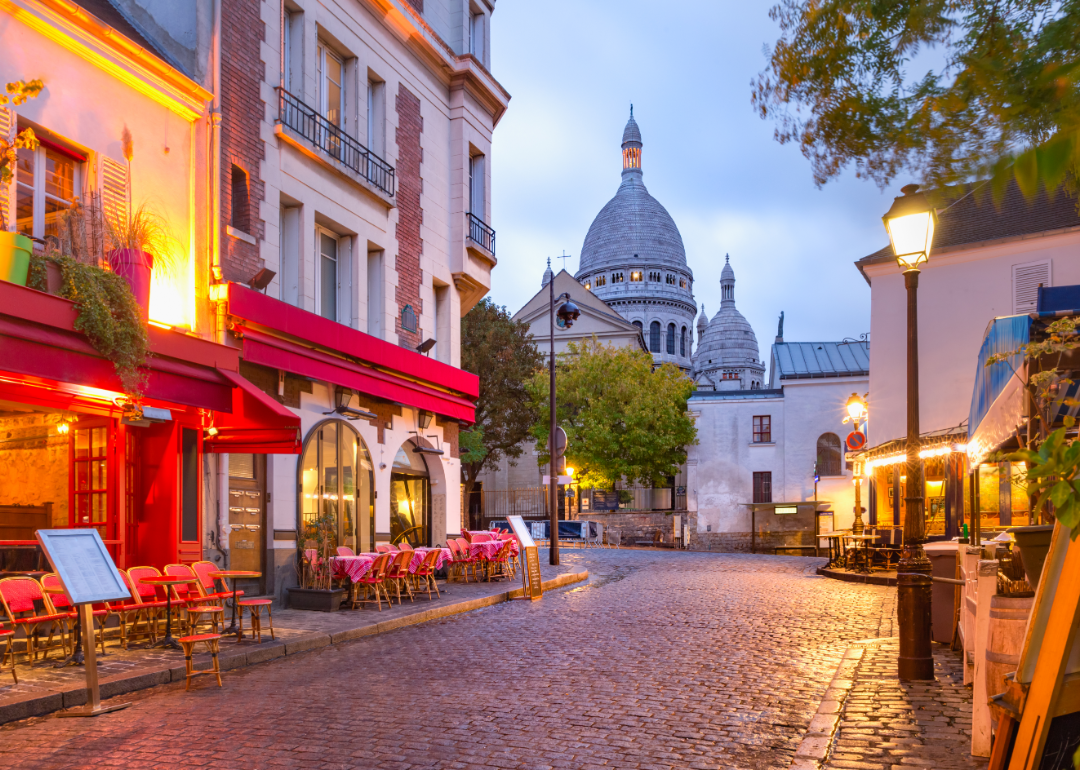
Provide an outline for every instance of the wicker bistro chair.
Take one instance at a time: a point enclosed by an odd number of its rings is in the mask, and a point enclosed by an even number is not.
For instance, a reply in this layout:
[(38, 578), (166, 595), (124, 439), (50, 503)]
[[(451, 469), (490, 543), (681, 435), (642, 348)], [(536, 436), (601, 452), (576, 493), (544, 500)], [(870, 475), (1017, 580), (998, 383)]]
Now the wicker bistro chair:
[(398, 552), (399, 550), (397, 547), (389, 543), (380, 543), (376, 545), (376, 552), (381, 554), (388, 553), (392, 554)]
[[(385, 582), (394, 555), (387, 553), (382, 553), (374, 561), (367, 574), (355, 582), (355, 586), (364, 588), (364, 598), (354, 595), (352, 603), (353, 608), (365, 603), (376, 602), (381, 612), (381, 597), (385, 597), (387, 602), (392, 607)], [(374, 599), (367, 598), (370, 593), (374, 593)]]
[(394, 556), (386, 575), (386, 579), (394, 586), (399, 605), (402, 603), (401, 590), (403, 584), (411, 601), (415, 601), (410, 583), (411, 574), (408, 568), (415, 554), (410, 550), (406, 549), (399, 552)]
[(268, 623), (271, 639), (276, 641), (272, 620), (272, 599), (264, 598), (252, 598), (250, 599), (238, 600), (239, 610), (239, 626), (240, 636), (243, 637), (243, 611), (246, 607), (249, 612), (253, 636), (257, 636), (258, 643), (262, 644), (262, 609), (266, 610)]
[(451, 578), (456, 576), (468, 583), (467, 569), (469, 565), (469, 557), (467, 551), (463, 553), (461, 547), (455, 539), (447, 539), (447, 547), (451, 550), (452, 558), (448, 572)]
[(490, 560), (488, 572), (488, 578), (504, 576), (511, 580), (514, 575), (514, 567), (511, 555), (512, 541), (504, 541), (496, 556)]
[[(106, 603), (110, 610), (118, 618), (121, 637), (121, 645), (124, 650), (128, 649), (129, 640), (136, 634), (140, 615), (143, 619), (144, 627), (142, 634), (151, 644), (157, 640), (157, 613), (166, 607), (166, 602), (157, 600), (153, 586), (141, 586), (143, 589), (147, 589), (147, 597), (144, 601), (140, 592), (140, 584), (126, 571), (120, 570), (130, 593), (130, 599)], [(145, 567), (133, 569), (154, 569)], [(149, 576), (143, 573), (143, 577)]]
[[(112, 612), (106, 603), (102, 608), (95, 607), (91, 610), (92, 618), (95, 628), (90, 630), (83, 629), (84, 636), (94, 636), (96, 630), (97, 643), (100, 647), (103, 656), (105, 652), (105, 639), (104, 635), (105, 627)], [(78, 613), (71, 603), (66, 593), (52, 593), (49, 598), (56, 612), (67, 612), (70, 618), (69, 625), (73, 625), (78, 618)], [(42, 589), (59, 588), (61, 584), (58, 576), (54, 573), (49, 573), (41, 577)]]
[[(31, 577), (12, 577), (0, 580), (0, 602), (8, 619), (15, 629), (22, 628), (25, 634), (25, 651), (30, 662), (36, 660), (41, 627), (47, 625), (49, 630), (48, 638), (42, 651), (44, 660), (48, 655), (48, 651), (54, 647), (53, 640), (58, 628), (60, 632), (60, 645), (63, 650), (67, 650), (67, 630), (71, 615), (66, 612), (57, 612), (40, 584)], [(35, 604), (40, 604), (42, 609), (38, 610)]]
[(203, 594), (198, 577), (190, 565), (184, 564), (171, 564), (165, 566), (165, 575), (170, 577), (191, 578), (192, 584), (170, 586), (173, 591), (173, 599), (183, 611), (188, 635), (196, 635), (199, 624), (203, 622), (210, 622), (211, 632), (216, 634), (224, 612), (223, 607), (209, 602)]
[(413, 574), (416, 581), (416, 588), (417, 592), (426, 591), (429, 601), (431, 598), (431, 591), (434, 590), (437, 596), (441, 598), (441, 594), (436, 583), (434, 576), (436, 570), (435, 566), (438, 560), (440, 553), (440, 549), (432, 549), (425, 556), (421, 564)]
[[(222, 686), (219, 661), (219, 644), (221, 636), (215, 633), (207, 633), (203, 634), (191, 635), (178, 638), (177, 641), (183, 649), (185, 657), (186, 681), (185, 691), (190, 690), (191, 680), (195, 677), (201, 675), (212, 675), (216, 678), (218, 686)], [(193, 661), (194, 646), (199, 643), (205, 644), (212, 657), (212, 669), (195, 671)]]
[[(225, 600), (232, 598), (232, 592), (224, 582), (219, 586), (216, 579), (211, 575), (223, 568), (211, 561), (198, 561), (190, 566), (198, 578), (198, 587), (201, 591), (203, 596), (203, 603), (224, 606)], [(243, 590), (237, 590), (237, 598), (244, 595)]]
[[(10, 670), (16, 685), (18, 684), (17, 674), (15, 670), (14, 660), (13, 643), (14, 631), (10, 629), (0, 629), (0, 644), (4, 644), (4, 651), (0, 658), (0, 674), (5, 670)], [(5, 663), (10, 655), (11, 660), (10, 664), (5, 667)]]
[(407, 541), (403, 541), (399, 543), (397, 547), (399, 551), (405, 550), (410, 551), (414, 550), (414, 547)]
[(477, 566), (481, 564), (482, 560), (480, 556), (472, 556), (469, 547), (469, 541), (462, 537), (453, 539), (461, 554), (462, 573), (466, 575), (466, 583), (467, 581), (467, 575), (466, 570), (471, 568), (473, 572), (473, 579), (477, 580), (476, 572)]
[[(128, 604), (124, 605), (124, 610), (132, 615), (136, 624), (139, 613), (143, 614), (147, 627), (149, 638), (152, 643), (157, 641), (159, 620), (163, 617), (168, 602), (158, 596), (157, 587), (142, 583), (141, 579), (147, 577), (157, 577), (161, 574), (157, 568), (148, 566), (132, 567), (123, 573), (128, 582), (128, 586), (138, 606), (138, 610)], [(135, 630), (137, 626), (133, 624), (128, 633)]]
[(353, 549), (347, 546), (337, 546), (336, 551), (336, 555), (340, 557), (350, 557), (356, 555)]

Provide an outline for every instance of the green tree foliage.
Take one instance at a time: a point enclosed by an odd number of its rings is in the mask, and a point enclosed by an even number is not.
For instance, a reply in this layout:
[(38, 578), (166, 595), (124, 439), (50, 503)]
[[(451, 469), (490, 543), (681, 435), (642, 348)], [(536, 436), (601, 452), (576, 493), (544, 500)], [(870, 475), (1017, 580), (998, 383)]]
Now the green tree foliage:
[(525, 384), (544, 361), (534, 346), (526, 324), (513, 321), (506, 309), (485, 298), (464, 316), (461, 327), (462, 339), (462, 368), (480, 376), (479, 396), (476, 407), (476, 422), (472, 428), (459, 434), (459, 447), (462, 469), (463, 492), (467, 499), (479, 474), (485, 469), (494, 469), (504, 456), (514, 460), (522, 455), (522, 444), (529, 436), (529, 429), (536, 419), (536, 411), (528, 396)]
[(901, 170), (919, 174), (923, 183), (938, 188), (992, 175), (994, 192), (1000, 196), (1013, 175), (1026, 195), (1034, 195), (1041, 180), (1051, 191), (1064, 181), (1075, 191), (1080, 158), (1080, 2), (1073, 0), (783, 0), (770, 11), (782, 34), (769, 56), (769, 66), (753, 82), (752, 103), (762, 118), (776, 121), (775, 137), (782, 143), (797, 142), (812, 165), (815, 182), (820, 186), (854, 162), (858, 175), (885, 187)]
[[(687, 402), (695, 384), (671, 363), (654, 369), (652, 356), (641, 350), (603, 345), (594, 338), (578, 345), (571, 342), (557, 364), (557, 422), (567, 433), (569, 447), (566, 454), (568, 464), (575, 469), (575, 478), (584, 488), (610, 488), (622, 478), (631, 483), (660, 484), (675, 474), (686, 459), (686, 446), (696, 442), (696, 426), (687, 411)], [(550, 428), (549, 372), (540, 370), (529, 383), (529, 392), (540, 417), (531, 430), (541, 452), (540, 463), (548, 462), (547, 446)]]

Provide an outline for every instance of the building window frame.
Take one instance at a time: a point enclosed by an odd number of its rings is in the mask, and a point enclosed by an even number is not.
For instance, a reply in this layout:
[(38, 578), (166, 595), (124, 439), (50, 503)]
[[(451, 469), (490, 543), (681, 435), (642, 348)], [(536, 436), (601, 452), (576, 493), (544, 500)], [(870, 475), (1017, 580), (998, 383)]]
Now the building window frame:
[(649, 344), (650, 352), (655, 353), (661, 353), (661, 327), (660, 322), (655, 320), (650, 324), (649, 333)]
[(752, 417), (752, 439), (753, 443), (772, 443), (771, 428), (771, 415), (757, 415)]
[(830, 476), (838, 477), (843, 475), (843, 452), (841, 440), (837, 434), (830, 432), (825, 432), (818, 437), (816, 448), (817, 474), (822, 477)]
[[(55, 221), (61, 212), (70, 208), (81, 189), (83, 162), (70, 153), (66, 153), (43, 140), (35, 150), (18, 149), (15, 175), (15, 231), (37, 238), (43, 238), (49, 235), (60, 236)], [(50, 193), (50, 179), (57, 175), (50, 174), (49, 161), (63, 165), (70, 169), (70, 178), (60, 180), (70, 182), (70, 190), (59, 190), (54, 182)], [(30, 205), (29, 228), (22, 225), (26, 218), (24, 212), (27, 201)], [(57, 192), (70, 192), (70, 199)], [(29, 183), (24, 181), (29, 176)]]
[(763, 471), (759, 472), (753, 472), (753, 503), (772, 503), (771, 476), (771, 471)]
[[(340, 322), (340, 311), (343, 304), (341, 295), (342, 277), (342, 251), (341, 246), (342, 236), (324, 227), (317, 225), (315, 229), (316, 271), (315, 288), (316, 292), (315, 303), (317, 314), (332, 321)], [(327, 270), (332, 267), (334, 272), (332, 276), (327, 276)], [(334, 244), (332, 255), (328, 247), (330, 243)]]
[(676, 327), (674, 323), (669, 323), (667, 328), (666, 341), (666, 352), (670, 355), (675, 355)]

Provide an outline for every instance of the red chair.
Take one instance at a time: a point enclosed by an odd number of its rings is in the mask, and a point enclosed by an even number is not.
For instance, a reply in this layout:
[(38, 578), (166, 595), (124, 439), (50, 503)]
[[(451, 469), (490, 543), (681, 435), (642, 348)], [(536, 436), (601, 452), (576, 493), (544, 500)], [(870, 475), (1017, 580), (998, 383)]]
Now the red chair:
[(472, 569), (474, 580), (477, 580), (476, 573), (478, 565), (483, 566), (483, 559), (481, 555), (472, 555), (469, 542), (463, 537), (455, 540), (461, 552), (462, 560), (464, 564)]
[(513, 543), (513, 541), (504, 541), (501, 547), (495, 557), (489, 560), (488, 580), (492, 577), (506, 576), (509, 579), (514, 577), (514, 567), (510, 557)]
[[(441, 549), (435, 548), (428, 552), (424, 558), (421, 564), (413, 574), (417, 581), (417, 592), (425, 590), (430, 601), (431, 590), (434, 589), (437, 596), (441, 598), (441, 594), (435, 581), (434, 576), (436, 570), (435, 566), (441, 553)], [(423, 580), (423, 588), (421, 588), (420, 581)]]
[[(92, 608), (92, 618), (96, 628), (89, 631), (83, 630), (84, 639), (88, 634), (92, 637), (96, 629), (97, 641), (103, 655), (105, 654), (104, 635), (104, 630), (111, 612), (106, 603), (105, 608)], [(78, 612), (71, 603), (66, 593), (50, 593), (50, 599), (55, 610), (59, 612), (67, 612), (72, 625), (78, 618)], [(60, 578), (54, 573), (49, 573), (41, 577), (42, 588), (47, 590), (61, 587)]]
[[(52, 641), (58, 627), (60, 631), (60, 645), (65, 651), (67, 647), (66, 629), (70, 616), (68, 612), (60, 613), (55, 610), (48, 596), (37, 581), (30, 577), (12, 577), (0, 580), (0, 599), (7, 617), (15, 629), (23, 628), (25, 635), (26, 654), (31, 661), (36, 660), (40, 627), (48, 624), (49, 634), (43, 650), (43, 659), (47, 659), (48, 652), (52, 647)], [(41, 603), (42, 609), (38, 610), (34, 603)]]
[(345, 546), (338, 546), (336, 549), (337, 556), (342, 557), (350, 557), (356, 555), (352, 548)]
[[(212, 577), (213, 573), (221, 571), (222, 567), (211, 561), (201, 561), (191, 564), (192, 568), (199, 580), (198, 586), (201, 590), (206, 603), (215, 604), (222, 604), (224, 600), (232, 598), (232, 593), (222, 579), (221, 587), (217, 582), (217, 578)], [(237, 596), (244, 596), (244, 591), (238, 590)]]
[(0, 673), (5, 669), (4, 663), (10, 654), (11, 659), (10, 670), (16, 685), (19, 683), (15, 669), (13, 646), (13, 641), (14, 631), (9, 629), (0, 629), (0, 643), (5, 643), (5, 649), (3, 655), (0, 655)]
[(269, 627), (272, 640), (276, 640), (272, 623), (272, 600), (267, 598), (254, 598), (237, 601), (240, 608), (239, 621), (240, 636), (243, 637), (243, 609), (247, 608), (249, 612), (253, 635), (257, 635), (259, 644), (261, 644), (262, 621), (261, 610), (266, 610), (269, 623)]
[(388, 543), (381, 543), (376, 545), (376, 553), (396, 553), (400, 550), (393, 545)]
[(412, 549), (403, 549), (394, 556), (386, 577), (394, 585), (399, 606), (402, 602), (401, 595), (401, 588), (403, 584), (411, 600), (415, 601), (410, 584), (411, 573), (409, 571), (409, 566), (414, 556)]
[(461, 538), (447, 540), (447, 545), (452, 554), (452, 560), (451, 564), (452, 570), (461, 576), (468, 583), (468, 572), (469, 568), (474, 568), (474, 580), (475, 578), (475, 567), (476, 559), (470, 555), (467, 543)]
[(491, 533), (485, 532), (473, 532), (472, 535), (471, 542), (476, 542), (476, 543), (489, 541), (493, 539)]
[[(128, 650), (128, 641), (137, 628), (139, 617), (143, 617), (145, 628), (144, 634), (152, 644), (157, 640), (157, 610), (166, 608), (166, 602), (156, 600), (156, 593), (153, 586), (143, 585), (132, 578), (128, 571), (120, 570), (131, 596), (130, 600), (123, 600), (107, 603), (109, 610), (119, 618), (122, 648)], [(148, 597), (144, 602), (141, 592), (145, 588)], [(132, 569), (154, 570), (146, 567)], [(142, 573), (143, 578), (151, 575)]]
[(186, 616), (187, 635), (196, 635), (198, 625), (206, 619), (211, 623), (212, 633), (216, 633), (224, 611), (222, 606), (209, 603), (203, 595), (198, 577), (190, 565), (184, 564), (168, 564), (164, 571), (167, 577), (191, 578), (191, 583), (172, 586), (174, 602), (178, 604)]
[(411, 551), (415, 549), (408, 541), (403, 541), (398, 545), (398, 549), (402, 551)]
[[(354, 585), (361, 585), (365, 588), (364, 599), (354, 598), (352, 604), (354, 609), (358, 604), (369, 603), (374, 600), (381, 612), (381, 596), (385, 596), (388, 605), (392, 606), (385, 584), (386, 577), (389, 571), (393, 555), (388, 553), (383, 553), (375, 559), (366, 575), (355, 582)], [(366, 598), (370, 592), (374, 592), (374, 599)]]

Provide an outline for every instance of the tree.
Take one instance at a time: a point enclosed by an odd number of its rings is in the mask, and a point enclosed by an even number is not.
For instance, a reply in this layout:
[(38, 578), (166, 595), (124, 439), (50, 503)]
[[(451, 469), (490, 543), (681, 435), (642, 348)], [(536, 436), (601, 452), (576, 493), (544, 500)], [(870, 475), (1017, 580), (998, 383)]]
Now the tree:
[[(752, 102), (761, 117), (776, 120), (775, 138), (782, 143), (797, 141), (812, 165), (815, 182), (820, 186), (854, 162), (857, 174), (884, 187), (901, 171), (918, 173), (924, 183), (939, 188), (991, 176), (996, 197), (1014, 175), (1024, 195), (1034, 196), (1040, 181), (1052, 192), (1064, 181), (1074, 193), (1080, 162), (1080, 3), (1075, 0), (783, 0), (770, 11), (782, 34), (770, 56), (769, 67), (752, 82)], [(919, 56), (940, 61), (940, 65), (915, 72)]]
[(485, 469), (495, 469), (504, 456), (514, 460), (522, 454), (523, 444), (529, 437), (529, 429), (536, 419), (536, 411), (528, 396), (525, 384), (543, 362), (543, 356), (536, 350), (527, 324), (513, 321), (506, 309), (485, 298), (464, 316), (461, 326), (462, 338), (462, 368), (479, 376), (479, 397), (476, 404), (475, 423), (472, 428), (459, 434), (459, 452), (461, 461), (464, 500), (468, 500), (478, 475)]
[[(654, 369), (652, 356), (644, 351), (603, 345), (594, 338), (578, 344), (570, 343), (566, 353), (558, 356), (556, 417), (568, 438), (567, 462), (576, 469), (575, 478), (584, 488), (612, 488), (617, 481), (657, 485), (676, 474), (686, 459), (686, 446), (696, 442), (696, 426), (687, 411), (687, 402), (695, 384), (671, 363)], [(528, 385), (532, 401), (540, 415), (532, 429), (540, 454), (540, 462), (548, 462), (548, 440), (550, 429), (549, 372), (537, 372)]]

